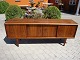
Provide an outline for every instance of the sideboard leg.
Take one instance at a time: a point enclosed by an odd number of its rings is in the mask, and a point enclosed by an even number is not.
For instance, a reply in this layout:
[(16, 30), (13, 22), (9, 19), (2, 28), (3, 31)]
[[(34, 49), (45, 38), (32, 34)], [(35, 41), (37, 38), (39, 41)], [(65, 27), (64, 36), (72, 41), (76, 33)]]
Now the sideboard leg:
[(20, 47), (19, 46), (19, 39), (16, 39), (16, 46)]
[(64, 43), (63, 46), (65, 46), (66, 42), (67, 39), (64, 39)]

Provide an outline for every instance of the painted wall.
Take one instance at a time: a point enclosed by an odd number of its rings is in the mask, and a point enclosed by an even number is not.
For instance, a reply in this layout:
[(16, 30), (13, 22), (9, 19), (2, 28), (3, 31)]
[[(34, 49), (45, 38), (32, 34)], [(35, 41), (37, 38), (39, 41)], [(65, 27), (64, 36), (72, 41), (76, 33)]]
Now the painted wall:
[[(29, 2), (29, 0), (20, 0), (20, 2), (15, 2), (15, 0), (5, 0), (11, 4), (22, 5), (30, 5)], [(64, 11), (69, 11), (70, 10), (69, 1), (70, 0), (62, 0), (62, 2), (64, 5)], [(58, 7), (59, 9), (59, 6), (56, 2), (55, 4), (55, 0), (44, 0), (44, 2), (54, 3), (53, 4), (53, 5)], [(76, 4), (74, 8), (74, 13), (75, 13), (77, 8), (78, 2), (78, 0), (76, 0)], [(36, 3), (41, 0), (34, 0), (35, 4)], [(42, 6), (42, 3), (41, 4)]]
[[(30, 5), (29, 2), (29, 0), (20, 0), (20, 2), (15, 2), (15, 0), (5, 0), (11, 4), (22, 5)], [(36, 3), (41, 0), (34, 0), (35, 4)], [(48, 2), (48, 0), (44, 0), (44, 2)]]

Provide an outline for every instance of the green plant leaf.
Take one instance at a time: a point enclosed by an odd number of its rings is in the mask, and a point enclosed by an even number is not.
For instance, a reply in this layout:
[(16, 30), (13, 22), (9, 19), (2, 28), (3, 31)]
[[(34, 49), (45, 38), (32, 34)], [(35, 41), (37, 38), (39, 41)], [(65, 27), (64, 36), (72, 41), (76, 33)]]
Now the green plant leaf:
[(8, 20), (14, 18), (21, 18), (23, 14), (23, 13), (20, 7), (16, 5), (10, 5), (7, 10), (5, 14), (6, 14), (6, 19)]
[(59, 9), (55, 6), (51, 6), (47, 7), (47, 8), (43, 10), (44, 16), (43, 17), (47, 19), (60, 19), (61, 17), (61, 13)]

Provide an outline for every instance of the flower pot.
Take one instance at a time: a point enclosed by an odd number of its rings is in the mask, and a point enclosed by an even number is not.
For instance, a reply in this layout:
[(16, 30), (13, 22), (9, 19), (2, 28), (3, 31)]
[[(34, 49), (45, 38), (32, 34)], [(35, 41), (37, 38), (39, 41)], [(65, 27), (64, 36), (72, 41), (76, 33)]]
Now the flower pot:
[(5, 14), (0, 14), (0, 20), (6, 20), (6, 18)]

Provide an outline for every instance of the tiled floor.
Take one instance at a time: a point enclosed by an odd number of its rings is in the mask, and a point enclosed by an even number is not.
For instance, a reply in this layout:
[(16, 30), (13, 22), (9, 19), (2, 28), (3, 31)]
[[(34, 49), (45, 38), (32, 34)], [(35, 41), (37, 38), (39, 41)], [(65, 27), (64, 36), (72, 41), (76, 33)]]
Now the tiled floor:
[(72, 19), (77, 22), (79, 26), (78, 27), (77, 34), (76, 32), (76, 37), (73, 39), (67, 39), (67, 44), (64, 46), (60, 45), (57, 41), (55, 42), (54, 40), (56, 39), (52, 40), (51, 39), (45, 40), (47, 39), (43, 40), (34, 40), (36, 41), (32, 40), (21, 40), (19, 45), (21, 46), (17, 47), (14, 43), (15, 43), (15, 40), (10, 40), (4, 37), (6, 36), (4, 26), (4, 21), (0, 21), (0, 60), (80, 60), (80, 16), (77, 16), (68, 14), (62, 13), (62, 18), (67, 19)]

